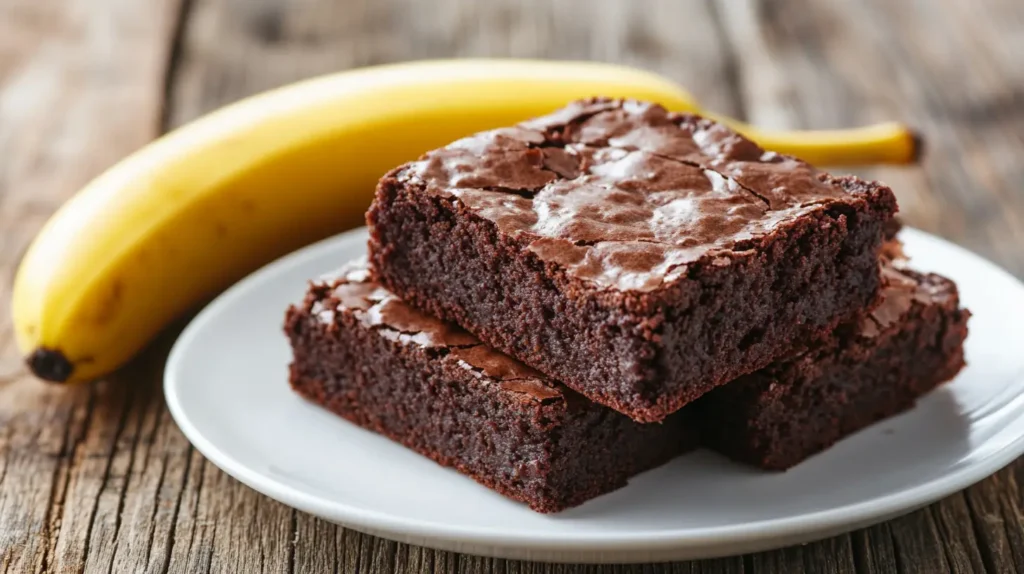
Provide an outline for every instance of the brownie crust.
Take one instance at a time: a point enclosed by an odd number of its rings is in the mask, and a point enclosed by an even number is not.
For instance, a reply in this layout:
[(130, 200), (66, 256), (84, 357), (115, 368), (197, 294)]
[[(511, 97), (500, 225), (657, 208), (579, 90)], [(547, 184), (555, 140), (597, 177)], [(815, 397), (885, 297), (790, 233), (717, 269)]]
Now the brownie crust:
[(698, 419), (704, 445), (741, 462), (772, 470), (788, 469), (860, 429), (911, 408), (917, 399), (956, 375), (964, 365), (963, 347), (970, 312), (960, 308), (956, 284), (938, 275), (921, 273), (887, 264), (882, 270), (886, 281), (882, 303), (866, 317), (842, 326), (818, 346), (719, 388), (697, 401), (691, 408)]
[(876, 304), (879, 286), (877, 257), (883, 231), (897, 209), (891, 190), (879, 184), (828, 176), (795, 159), (765, 151), (722, 126), (699, 117), (669, 113), (659, 106), (629, 101), (598, 99), (580, 102), (544, 118), (465, 139), (392, 171), (381, 180), (368, 216), (371, 262), (378, 280), (410, 305), (463, 327), (489, 345), (516, 358), (594, 400), (642, 422), (657, 422), (719, 385), (772, 363), (795, 347), (826, 335), (841, 322)]
[(491, 350), (465, 331), (413, 310), (369, 278), (365, 264), (354, 264), (335, 277), (313, 283), (303, 303), (287, 310), (285, 328), (294, 352), (289, 381), (297, 393), (360, 426), (383, 435), (542, 513), (558, 512), (625, 485), (631, 476), (661, 464), (696, 446), (696, 434), (686, 413), (680, 413), (657, 425), (641, 425), (616, 412), (590, 402), (513, 359)]

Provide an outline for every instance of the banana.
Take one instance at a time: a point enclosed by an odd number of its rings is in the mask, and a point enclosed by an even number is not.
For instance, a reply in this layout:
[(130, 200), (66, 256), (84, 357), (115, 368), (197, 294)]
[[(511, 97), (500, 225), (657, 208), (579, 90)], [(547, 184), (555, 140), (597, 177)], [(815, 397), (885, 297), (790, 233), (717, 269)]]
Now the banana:
[[(106, 375), (128, 361), (170, 321), (266, 262), (306, 244), (360, 224), (379, 176), (390, 168), (467, 134), (514, 123), (553, 110), (573, 99), (597, 95), (657, 101), (676, 111), (699, 111), (692, 95), (660, 76), (624, 67), (595, 63), (506, 60), (452, 60), (392, 65), (350, 71), (306, 81), (243, 100), (172, 132), (126, 158), (83, 188), (48, 221), (29, 249), (16, 275), (13, 296), (13, 317), (17, 342), (31, 370), (41, 379), (59, 382), (85, 381)], [(916, 156), (916, 142), (907, 129), (895, 124), (838, 132), (768, 132), (726, 119), (735, 129), (750, 134), (767, 148), (821, 162), (909, 162)]]

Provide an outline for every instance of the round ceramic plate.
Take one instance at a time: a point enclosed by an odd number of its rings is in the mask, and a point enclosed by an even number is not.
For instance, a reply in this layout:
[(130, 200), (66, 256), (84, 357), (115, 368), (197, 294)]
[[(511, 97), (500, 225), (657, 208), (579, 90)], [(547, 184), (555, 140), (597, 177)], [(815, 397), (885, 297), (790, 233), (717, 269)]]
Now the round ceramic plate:
[(166, 368), (165, 389), (169, 409), (186, 436), (212, 462), (247, 485), (286, 504), (358, 530), (401, 541), (467, 553), (538, 560), (584, 562), (624, 562), (695, 558), (741, 553), (813, 540), (894, 517), (968, 486), (1001, 468), (1024, 450), (1024, 286), (999, 268), (943, 240), (908, 228), (901, 235), (916, 268), (938, 272), (958, 281), (964, 304), (973, 311), (967, 347), (968, 366), (956, 380), (924, 398), (914, 410), (866, 429), (784, 474), (749, 469), (702, 450), (634, 478), (627, 487), (557, 515), (540, 515), (375, 434), (363, 430), (295, 396), (286, 382), (290, 351), (281, 328), (285, 306), (301, 299), (307, 282), (364, 253), (366, 230), (352, 231), (296, 252), (260, 270), (219, 297), (190, 324), (175, 345)]

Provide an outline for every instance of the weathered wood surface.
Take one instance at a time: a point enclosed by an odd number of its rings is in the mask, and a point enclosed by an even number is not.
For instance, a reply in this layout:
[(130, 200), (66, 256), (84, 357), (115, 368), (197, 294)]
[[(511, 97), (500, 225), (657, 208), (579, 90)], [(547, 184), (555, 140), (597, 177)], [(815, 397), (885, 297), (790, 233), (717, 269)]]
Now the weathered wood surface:
[[(11, 279), (16, 261), (42, 223), (72, 192), (100, 170), (160, 134), (164, 93), (163, 84), (179, 8), (177, 0), (6, 0), (0, 4), (0, 234), (0, 571), (13, 572), (93, 570), (101, 568), (125, 544), (120, 537), (141, 527), (142, 497), (152, 497), (157, 488), (124, 489), (128, 483), (156, 484), (134, 448), (157, 420), (167, 420), (165, 408), (153, 399), (158, 388), (152, 376), (134, 385), (110, 381), (68, 390), (44, 385), (26, 377), (13, 346), (9, 308)], [(157, 552), (166, 553), (163, 530), (153, 532)], [(169, 453), (153, 451), (154, 458), (175, 462)], [(179, 435), (173, 426), (160, 427)]]
[(866, 171), (894, 185), (907, 223), (951, 238), (1024, 277), (1024, 16), (1024, 5), (1015, 0), (896, 2), (619, 0), (437, 0), (4, 0), (0, 10), (0, 572), (334, 572), (940, 572), (1024, 572), (1024, 462), (1019, 461), (972, 488), (897, 520), (821, 542), (748, 556), (681, 564), (614, 567), (555, 566), (479, 558), (402, 545), (342, 529), (269, 500), (227, 477), (189, 446), (168, 415), (160, 391), (160, 372), (174, 329), (128, 368), (108, 380), (72, 389), (49, 387), (28, 379), (13, 348), (8, 305), (10, 281), (17, 258), (46, 217), (85, 180), (158, 133), (162, 120), (172, 126), (248, 94), (322, 72), (404, 59), (462, 56), (587, 58), (625, 62), (659, 71), (684, 83), (709, 107), (767, 125), (824, 127), (900, 118), (922, 128), (930, 149), (923, 168)]

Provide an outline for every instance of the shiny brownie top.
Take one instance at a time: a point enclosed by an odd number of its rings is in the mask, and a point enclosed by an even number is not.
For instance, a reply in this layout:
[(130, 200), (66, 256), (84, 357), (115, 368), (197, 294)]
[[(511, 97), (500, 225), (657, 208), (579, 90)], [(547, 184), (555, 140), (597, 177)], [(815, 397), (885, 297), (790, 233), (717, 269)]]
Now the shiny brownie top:
[(861, 320), (859, 335), (869, 338), (876, 337), (899, 324), (907, 315), (915, 302), (923, 306), (936, 305), (959, 305), (959, 296), (956, 286), (952, 281), (935, 274), (923, 274), (907, 269), (907, 262), (901, 252), (895, 257), (890, 257), (890, 250), (893, 243), (889, 243), (883, 251), (881, 269), (883, 285), (881, 293), (882, 301), (873, 311)]
[(366, 260), (363, 258), (352, 262), (330, 277), (322, 279), (320, 283), (327, 288), (319, 293), (311, 308), (311, 313), (321, 321), (330, 324), (335, 322), (337, 312), (349, 313), (367, 327), (375, 330), (382, 336), (403, 344), (420, 346), (452, 358), (460, 366), (482, 380), (499, 384), (504, 390), (524, 394), (537, 400), (565, 397), (565, 388), (550, 381), (538, 372), (507, 356), (491, 349), (473, 336), (456, 326), (415, 310), (371, 278)]
[(728, 265), (733, 254), (751, 249), (781, 225), (835, 203), (855, 200), (846, 180), (836, 180), (797, 159), (767, 151), (722, 125), (694, 115), (669, 113), (659, 105), (626, 100), (595, 99), (577, 102), (557, 112), (511, 127), (480, 133), (431, 152), (397, 171), (396, 178), (438, 196), (456, 198), (474, 214), (494, 222), (501, 231), (526, 241), (528, 249), (544, 260), (562, 266), (569, 274), (602, 287), (640, 291), (651, 291), (686, 274), (687, 266), (701, 260), (717, 265)]

